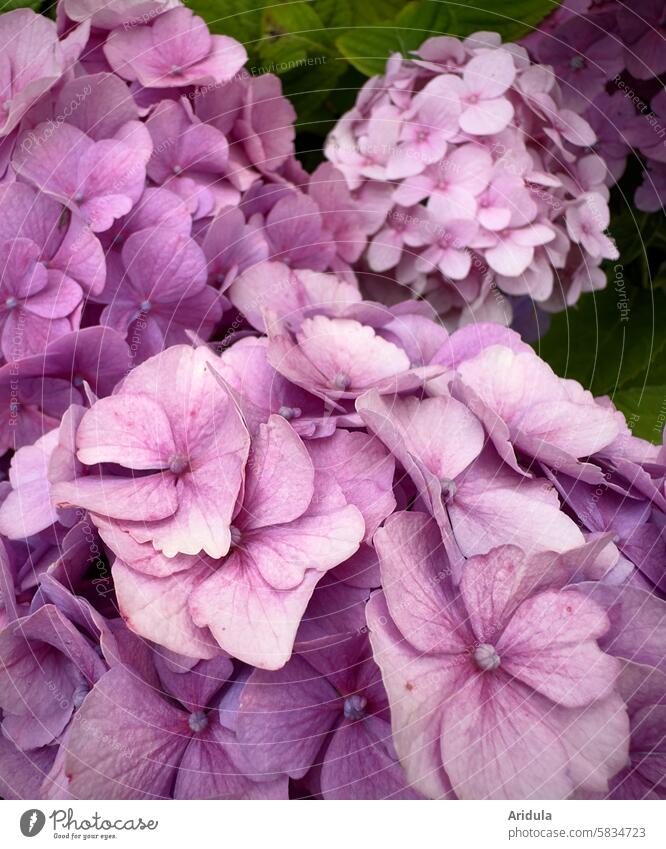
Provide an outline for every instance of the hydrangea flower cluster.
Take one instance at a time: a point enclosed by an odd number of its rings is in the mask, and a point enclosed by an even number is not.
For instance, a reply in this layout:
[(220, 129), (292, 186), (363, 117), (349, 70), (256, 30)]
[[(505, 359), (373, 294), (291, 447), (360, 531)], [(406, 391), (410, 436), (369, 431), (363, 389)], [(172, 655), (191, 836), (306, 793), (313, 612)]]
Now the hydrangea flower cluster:
[[(371, 175), (351, 191), (331, 163), (306, 176), (293, 156), (293, 112), (271, 75), (253, 78), (243, 72), (244, 50), (233, 38), (211, 35), (201, 21), (174, 0), (62, 0), (55, 25), (24, 9), (0, 17), (0, 38), (12, 59), (5, 85), (0, 225), (3, 294), (0, 519), (0, 796), (29, 799), (180, 799), (663, 798), (666, 733), (666, 450), (634, 437), (613, 404), (556, 375), (516, 333), (498, 324), (476, 323), (450, 332), (425, 300), (365, 298), (352, 271), (372, 233), (367, 257), (387, 256), (378, 234), (388, 227), (384, 184)], [(457, 143), (486, 120), (511, 121), (518, 89), (483, 88), (467, 103), (485, 62), (518, 78), (527, 99), (530, 76), (522, 51), (486, 41), (461, 44), (466, 70), (442, 72), (442, 41), (417, 65), (390, 65), (409, 91), (413, 73), (433, 78), (413, 98), (431, 121), (459, 122), (454, 135), (400, 138), (403, 171), (414, 149), (454, 158), (469, 177), (480, 155), (500, 181), (488, 138)], [(518, 228), (489, 183), (475, 194), (460, 186), (445, 203), (474, 205), (474, 216), (454, 218), (459, 236), (483, 217), (496, 241), (477, 250), (509, 258), (528, 248), (533, 266), (548, 246), (519, 236), (560, 228), (568, 252), (608, 248), (591, 209), (605, 210), (603, 192), (584, 191), (532, 163), (518, 195), (533, 198), (537, 179), (568, 201), (563, 224), (541, 210)], [(567, 114), (547, 138), (573, 169), (567, 128), (584, 126)], [(467, 253), (452, 242), (438, 246), (447, 268), (464, 269)], [(547, 112), (551, 88), (539, 69), (530, 96)], [(443, 79), (453, 101), (422, 94)], [(400, 177), (410, 191), (426, 171)]]
[[(224, 292), (238, 273), (270, 256), (293, 266), (346, 273), (364, 247), (364, 223), (330, 165), (308, 176), (294, 158), (294, 109), (281, 92), (280, 80), (271, 74), (253, 77), (243, 67), (247, 55), (241, 44), (226, 36), (210, 35), (204, 22), (180, 3), (154, 3), (147, 13), (145, 3), (82, 3), (62, 0), (57, 24), (27, 9), (0, 16), (0, 45), (11, 72), (1, 81), (0, 184), (0, 354), (4, 363), (42, 353), (48, 345), (83, 327), (102, 325), (129, 341), (134, 362), (139, 363), (168, 346), (186, 341), (185, 330), (193, 330), (205, 340), (234, 319)], [(346, 231), (354, 236), (337, 245)]]
[(638, 209), (648, 212), (658, 212), (666, 204), (666, 94), (661, 77), (666, 70), (666, 60), (663, 47), (666, 36), (666, 12), (660, 0), (645, 0), (634, 7), (613, 0), (603, 2), (563, 2), (524, 43), (536, 60), (551, 65), (560, 81), (564, 101), (570, 108), (577, 109), (593, 127), (598, 138), (592, 149), (605, 160), (608, 168), (606, 181), (610, 186), (623, 175), (631, 152), (639, 155), (644, 167), (642, 183), (636, 191), (634, 201)]
[(0, 635), (0, 775), (5, 796), (58, 798), (478, 798), (659, 797), (666, 790), (655, 778), (664, 755), (666, 685), (663, 644), (666, 622), (664, 450), (635, 438), (608, 399), (595, 399), (575, 382), (559, 379), (515, 332), (487, 323), (448, 333), (424, 303), (408, 300), (391, 307), (363, 299), (357, 288), (339, 276), (264, 261), (236, 277), (226, 293), (253, 329), (219, 352), (205, 343), (173, 345), (142, 362), (116, 381), (87, 382), (53, 428), (13, 453), (0, 507), (3, 625)]
[(597, 135), (578, 110), (568, 105), (551, 67), (532, 63), (524, 46), (503, 43), (495, 33), (479, 33), (462, 41), (448, 36), (429, 38), (409, 61), (396, 54), (389, 59), (384, 76), (371, 78), (361, 91), (354, 107), (339, 120), (325, 147), (327, 158), (343, 173), (352, 194), (381, 217), (364, 257), (365, 269), (374, 278), (373, 293), (400, 284), (417, 296), (427, 296), (451, 328), (477, 319), (511, 324), (513, 302), (527, 297), (549, 311), (575, 303), (582, 292), (604, 287), (606, 278), (598, 266), (604, 258), (618, 258), (617, 248), (606, 233), (609, 221), (606, 163), (590, 149)]

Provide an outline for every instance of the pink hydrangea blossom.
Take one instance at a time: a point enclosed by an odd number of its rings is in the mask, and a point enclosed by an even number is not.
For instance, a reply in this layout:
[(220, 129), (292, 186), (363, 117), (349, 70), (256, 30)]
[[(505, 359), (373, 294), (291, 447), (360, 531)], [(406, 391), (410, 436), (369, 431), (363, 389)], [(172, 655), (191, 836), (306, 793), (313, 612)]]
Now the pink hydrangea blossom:
[(183, 5), (163, 12), (148, 24), (113, 30), (105, 44), (104, 51), (110, 65), (117, 74), (127, 80), (136, 80), (144, 86), (163, 88), (217, 84), (229, 80), (245, 63), (247, 55), (241, 44), (234, 39), (220, 35), (211, 35), (204, 21)]
[(457, 590), (447, 577), (447, 563), (435, 525), (420, 513), (399, 513), (375, 536), (383, 572), (384, 591), (371, 600), (368, 613), (371, 637), (391, 705), (396, 749), (411, 782), (426, 795), (437, 798), (455, 795), (462, 798), (562, 798), (582, 789), (607, 791), (609, 779), (628, 762), (629, 725), (625, 705), (616, 688), (620, 663), (600, 650), (597, 640), (609, 629), (605, 610), (566, 583), (570, 576), (566, 556), (554, 557), (546, 570), (543, 558), (527, 558), (518, 548), (502, 547), (466, 561)]
[[(77, 432), (77, 457), (87, 466), (114, 462), (125, 470), (127, 475), (92, 474), (54, 487), (54, 499), (61, 504), (77, 505), (115, 521), (137, 542), (149, 542), (168, 557), (203, 552), (217, 558), (227, 553), (231, 544), (230, 526), (234, 503), (241, 486), (250, 439), (230, 396), (216, 381), (204, 350), (175, 346), (135, 368), (112, 396), (98, 401), (84, 416)], [(211, 469), (216, 468), (216, 478), (211, 477)], [(147, 470), (150, 474), (134, 475)]]
[[(410, 60), (392, 56), (383, 77), (368, 81), (353, 107), (332, 130), (324, 150), (329, 160), (343, 173), (353, 197), (361, 201), (372, 198), (378, 214), (368, 249), (358, 264), (361, 270), (386, 273), (415, 296), (426, 297), (451, 326), (488, 317), (510, 324), (512, 299), (525, 295), (553, 310), (562, 306), (553, 294), (556, 273), (573, 300), (580, 291), (599, 287), (592, 279), (599, 259), (618, 256), (608, 236), (607, 170), (600, 158), (594, 167), (577, 173), (574, 162), (598, 140), (592, 128), (568, 100), (565, 87), (546, 66), (530, 63), (526, 49), (478, 34), (460, 43), (452, 39), (430, 39)], [(489, 302), (494, 282), (506, 295), (504, 310)], [(593, 205), (595, 218), (578, 226), (569, 224)], [(574, 265), (568, 258), (582, 254), (585, 262)], [(570, 285), (569, 269), (580, 278)]]

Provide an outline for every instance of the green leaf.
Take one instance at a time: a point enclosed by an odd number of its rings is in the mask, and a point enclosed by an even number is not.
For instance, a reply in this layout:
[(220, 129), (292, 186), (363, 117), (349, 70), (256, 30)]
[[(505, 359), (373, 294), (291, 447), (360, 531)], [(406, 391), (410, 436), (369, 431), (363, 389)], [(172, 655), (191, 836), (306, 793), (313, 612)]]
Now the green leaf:
[(618, 408), (623, 412), (634, 435), (658, 444), (662, 443), (662, 434), (666, 417), (666, 384), (624, 389), (616, 393), (613, 400)]
[(406, 56), (421, 45), (427, 38), (449, 32), (450, 16), (443, 3), (432, 0), (416, 0), (405, 6), (393, 22), (388, 22), (374, 26), (356, 27), (339, 37), (336, 41), (338, 48), (351, 64), (363, 73), (369, 76), (383, 73), (388, 56), (392, 53), (399, 52)]
[(36, 11), (40, 9), (41, 5), (41, 0), (3, 0), (0, 3), (0, 15), (20, 8), (30, 8)]
[(538, 352), (560, 376), (576, 379), (596, 395), (609, 394), (613, 397), (618, 390), (639, 387), (656, 382), (653, 376), (660, 366), (666, 341), (666, 297), (661, 291), (642, 290), (623, 277), (609, 280), (605, 291), (584, 295), (577, 305), (553, 317), (550, 330), (535, 346)]
[(638, 259), (643, 259), (646, 255), (647, 249), (657, 235), (662, 216), (640, 212), (633, 207), (626, 207), (626, 200), (621, 209), (614, 208), (609, 229), (609, 234), (614, 240), (620, 254), (618, 262), (626, 265)]
[(286, 35), (300, 35), (316, 44), (320, 44), (326, 40), (326, 32), (323, 22), (311, 4), (304, 2), (297, 2), (284, 5), (271, 5), (264, 9), (262, 17), (262, 28), (265, 36), (274, 38)]
[(263, 0), (224, 0), (224, 5), (217, 0), (188, 0), (187, 5), (207, 22), (212, 32), (231, 36), (244, 44), (250, 55), (256, 56), (262, 33), (261, 26), (264, 4)]
[(392, 20), (401, 12), (405, 6), (404, 0), (371, 0), (371, 2), (362, 2), (362, 0), (353, 0), (354, 10), (354, 26), (370, 24), (376, 24)]
[(499, 32), (504, 41), (515, 41), (530, 32), (546, 17), (558, 7), (559, 3), (552, 0), (491, 0), (474, 0), (470, 3), (464, 2), (449, 2), (443, 3), (451, 14), (452, 20), (451, 34), (464, 37), (478, 31), (490, 31)]
[[(355, 9), (353, 10), (351, 0), (313, 0), (312, 5), (327, 29), (331, 30), (344, 28), (345, 29), (353, 26), (360, 21)], [(381, 3), (382, 7), (387, 4)], [(340, 33), (333, 33), (334, 36)]]

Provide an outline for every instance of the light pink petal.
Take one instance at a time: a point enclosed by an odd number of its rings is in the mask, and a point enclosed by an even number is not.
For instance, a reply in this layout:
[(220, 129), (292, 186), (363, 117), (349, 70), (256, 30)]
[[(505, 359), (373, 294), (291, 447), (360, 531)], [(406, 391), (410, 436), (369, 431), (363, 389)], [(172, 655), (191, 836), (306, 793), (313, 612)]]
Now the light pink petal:
[(405, 449), (440, 480), (454, 480), (479, 455), (485, 440), (483, 428), (474, 415), (462, 404), (449, 396), (441, 396), (419, 400), (415, 398), (383, 397), (372, 391), (358, 399), (357, 409), (366, 424), (405, 465)]
[(321, 576), (316, 570), (307, 570), (301, 584), (293, 589), (277, 590), (265, 581), (255, 566), (245, 557), (232, 554), (218, 571), (201, 585), (189, 598), (189, 608), (194, 622), (201, 627), (207, 627), (224, 650), (241, 661), (266, 669), (279, 669), (288, 661), (291, 655), (297, 629), (316, 584)]
[(210, 658), (219, 654), (219, 647), (207, 628), (196, 626), (189, 609), (189, 599), (199, 586), (211, 576), (211, 566), (206, 563), (169, 576), (157, 577), (139, 572), (118, 558), (113, 567), (114, 583), (120, 611), (129, 628), (142, 637), (181, 654), (195, 658)]
[(466, 107), (460, 117), (460, 128), (470, 134), (479, 136), (490, 135), (501, 132), (510, 124), (514, 115), (514, 109), (510, 101), (503, 97), (489, 100), (482, 100), (475, 104)]
[(121, 394), (100, 399), (84, 415), (77, 432), (77, 456), (81, 462), (90, 465), (101, 463), (116, 463), (130, 469), (143, 470), (166, 469), (176, 450), (170, 424), (163, 407), (159, 402), (144, 394)]
[(439, 220), (474, 218), (477, 208), (477, 204), (473, 194), (463, 186), (452, 185), (444, 191), (433, 191), (428, 200), (427, 209)]
[(375, 660), (382, 672), (382, 679), (390, 701), (394, 745), (410, 785), (428, 798), (452, 798), (451, 784), (442, 767), (440, 741), (442, 721), (441, 708), (442, 694), (463, 683), (457, 656), (430, 656), (414, 649), (394, 626), (382, 594), (378, 593), (371, 598), (366, 609), (371, 641)]
[(464, 799), (502, 799), (565, 798), (573, 788), (562, 767), (566, 760), (563, 746), (542, 718), (542, 714), (526, 688), (512, 683), (508, 678), (494, 675), (485, 676), (479, 674), (468, 677), (458, 691), (450, 692), (443, 706), (444, 717), (441, 746), (442, 761), (458, 797)]
[(378, 272), (387, 270), (397, 265), (401, 257), (403, 248), (401, 234), (390, 228), (385, 228), (376, 235), (370, 243), (367, 253), (368, 262), (371, 269)]
[(313, 440), (308, 443), (308, 449), (319, 479), (324, 478), (323, 487), (330, 488), (329, 480), (340, 487), (348, 503), (357, 507), (363, 515), (365, 523), (365, 539), (369, 540), (382, 521), (394, 510), (396, 502), (393, 493), (393, 477), (396, 463), (378, 440), (360, 432), (351, 432), (338, 428), (330, 438)]
[(529, 554), (543, 550), (562, 551), (582, 545), (584, 541), (582, 534), (576, 525), (560, 508), (557, 495), (553, 490), (545, 489), (541, 481), (520, 477), (489, 454), (482, 454), (457, 481), (457, 492), (447, 507), (456, 540), (465, 557), (485, 553), (496, 546), (506, 544), (516, 545)]
[(496, 245), (485, 250), (485, 257), (491, 268), (500, 274), (510, 277), (518, 276), (524, 272), (533, 260), (534, 254), (534, 247), (519, 245), (508, 238), (501, 238)]
[(466, 64), (463, 73), (463, 81), (472, 91), (485, 99), (500, 97), (512, 84), (516, 75), (516, 70), (512, 56), (508, 51), (500, 49), (496, 50), (487, 50), (480, 52)]
[(525, 600), (518, 608), (496, 645), (504, 669), (557, 703), (569, 707), (581, 707), (593, 701), (611, 695), (619, 670), (618, 660), (600, 651), (596, 641), (608, 630), (609, 620), (602, 608), (575, 591), (545, 591)]
[[(296, 336), (300, 349), (308, 359), (328, 380), (331, 389), (365, 388), (381, 380), (407, 371), (410, 367), (409, 359), (402, 349), (376, 335), (372, 327), (347, 319), (330, 319), (322, 315), (304, 321)], [(340, 385), (340, 376), (348, 381), (347, 386)]]
[(288, 523), (302, 515), (310, 503), (314, 490), (314, 473), (312, 462), (302, 441), (291, 426), (282, 416), (272, 415), (266, 425), (262, 424), (252, 443), (252, 448), (249, 456), (243, 503), (243, 527), (249, 530), (275, 524)]
[(463, 654), (473, 639), (470, 629), (465, 626), (461, 606), (453, 590), (449, 576), (450, 569), (439, 529), (434, 521), (426, 514), (401, 512), (393, 515), (375, 535), (374, 542), (380, 562), (382, 584), (387, 605), (395, 624), (412, 647), (424, 652)]
[(0, 533), (10, 539), (24, 539), (48, 527), (58, 520), (58, 514), (51, 501), (49, 484), (47, 474), (49, 461), (58, 439), (58, 430), (53, 430), (41, 438), (33, 445), (21, 447), (11, 459), (10, 478), (12, 489), (0, 506)]
[(55, 484), (52, 488), (52, 497), (56, 505), (62, 507), (78, 507), (118, 519), (132, 520), (137, 522), (151, 522), (172, 515), (178, 507), (174, 475), (158, 473), (143, 477), (104, 477), (92, 476), (79, 478), (73, 481)]
[(320, 575), (349, 558), (357, 551), (365, 530), (362, 516), (355, 506), (347, 505), (316, 515), (307, 514), (287, 524), (262, 528), (252, 533), (245, 544), (241, 536), (241, 550), (250, 557), (264, 580), (274, 587), (283, 590), (289, 589), (300, 584), (307, 570), (316, 570)]

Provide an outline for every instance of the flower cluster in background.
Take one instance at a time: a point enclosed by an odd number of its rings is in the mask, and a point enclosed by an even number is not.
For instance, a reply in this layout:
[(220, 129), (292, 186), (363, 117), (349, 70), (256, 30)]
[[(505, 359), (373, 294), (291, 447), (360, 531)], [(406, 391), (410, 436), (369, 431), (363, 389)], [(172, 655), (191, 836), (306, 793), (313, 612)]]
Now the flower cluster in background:
[(598, 137), (593, 149), (604, 159), (608, 168), (607, 183), (612, 184), (622, 176), (631, 153), (638, 154), (644, 167), (642, 183), (635, 192), (636, 208), (648, 212), (660, 212), (666, 201), (666, 95), (660, 78), (666, 71), (664, 40), (666, 36), (666, 11), (661, 0), (643, 0), (635, 9), (616, 1), (600, 2), (565, 2), (524, 40), (533, 58), (552, 67), (559, 80), (564, 102), (585, 117)]
[(445, 36), (428, 39), (410, 61), (396, 55), (388, 62), (386, 75), (368, 80), (353, 109), (341, 118), (324, 148), (330, 161), (343, 173), (355, 197), (381, 214), (382, 225), (373, 235), (364, 258), (367, 271), (377, 275), (371, 290), (378, 291), (397, 283), (413, 293), (427, 297), (451, 327), (482, 319), (511, 324), (513, 299), (527, 297), (549, 311), (576, 303), (581, 293), (605, 286), (601, 260), (618, 258), (617, 249), (606, 232), (609, 222), (606, 162), (590, 149), (598, 138), (589, 123), (567, 103), (552, 67), (532, 63), (524, 46), (502, 44), (498, 36), (486, 33), (460, 40)]
[(550, 70), (491, 35), (428, 40), (414, 60), (390, 59), (385, 77), (371, 80), (328, 140), (329, 161), (308, 175), (294, 155), (294, 112), (274, 75), (248, 75), (241, 43), (216, 34), (176, 0), (62, 0), (55, 23), (24, 9), (0, 17), (0, 47), (12, 58), (3, 85), (0, 155), (1, 394), (0, 415), (0, 796), (27, 799), (174, 799), (663, 798), (666, 733), (666, 449), (633, 436), (613, 403), (556, 374), (507, 323), (513, 300), (525, 296), (553, 310), (600, 285), (598, 264), (616, 250), (608, 235), (607, 164), (587, 148), (595, 137)]

